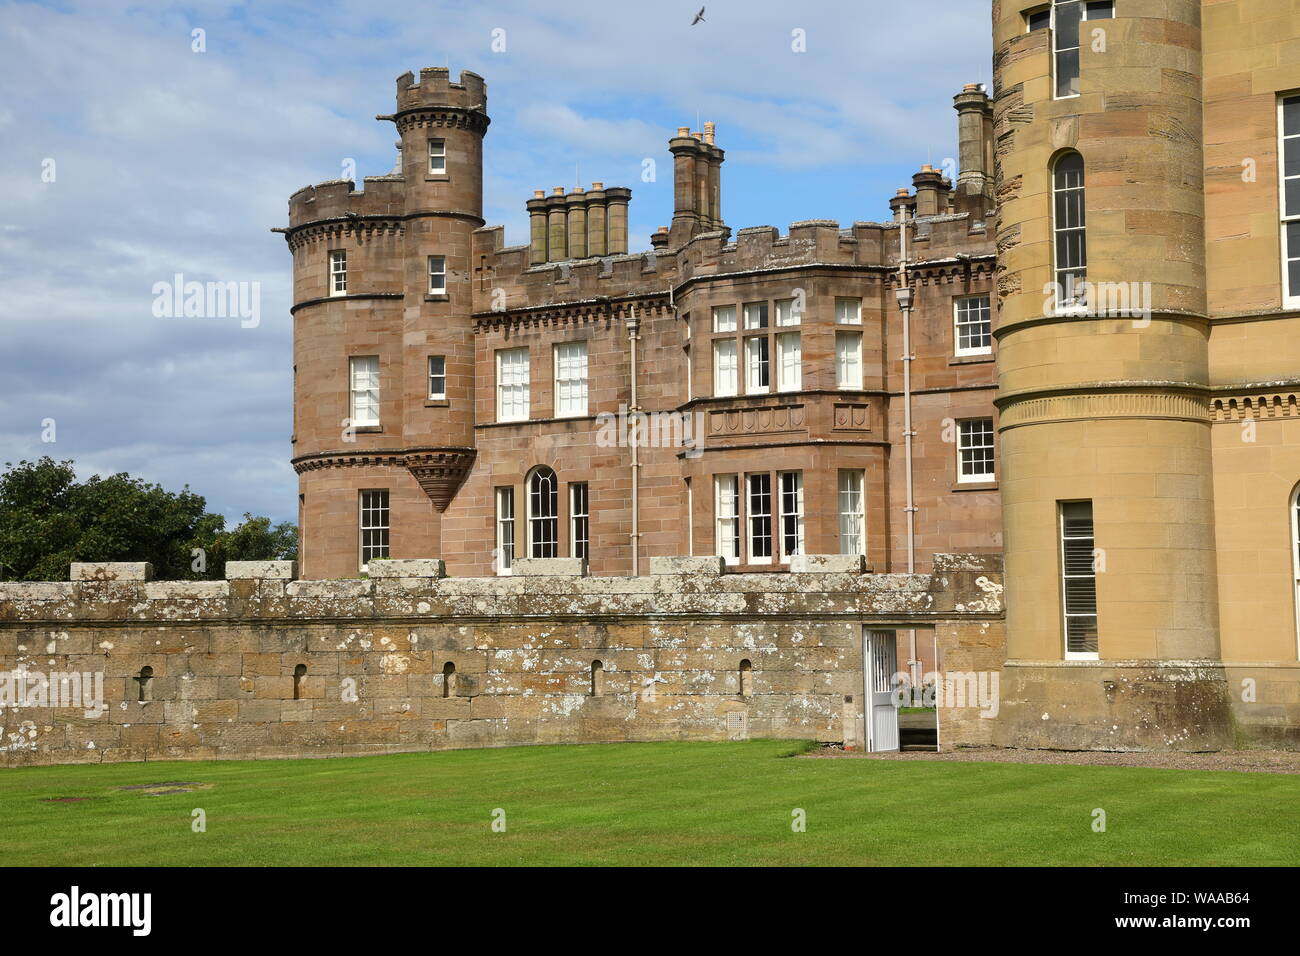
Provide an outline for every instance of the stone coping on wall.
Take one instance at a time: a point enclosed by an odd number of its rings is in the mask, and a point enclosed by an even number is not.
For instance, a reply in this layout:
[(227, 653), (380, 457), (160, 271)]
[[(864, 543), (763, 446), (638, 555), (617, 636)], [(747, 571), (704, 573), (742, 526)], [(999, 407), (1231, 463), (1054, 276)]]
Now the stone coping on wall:
[(534, 560), (528, 575), (466, 578), (446, 577), (441, 559), (372, 561), (369, 579), (295, 580), (293, 562), (233, 562), (226, 581), (151, 581), (138, 570), (114, 573), (114, 566), (69, 582), (0, 582), (0, 623), (61, 622), (65, 623), (373, 619), (444, 617), (475, 619), (508, 617), (521, 618), (711, 617), (754, 616), (821, 618), (848, 615), (919, 623), (930, 620), (1003, 616), (1001, 555), (936, 555), (929, 574), (878, 574), (847, 570), (840, 556), (807, 556), (799, 573), (728, 573), (718, 558), (651, 558), (651, 574), (637, 577), (586, 577), (584, 563), (565, 559)]

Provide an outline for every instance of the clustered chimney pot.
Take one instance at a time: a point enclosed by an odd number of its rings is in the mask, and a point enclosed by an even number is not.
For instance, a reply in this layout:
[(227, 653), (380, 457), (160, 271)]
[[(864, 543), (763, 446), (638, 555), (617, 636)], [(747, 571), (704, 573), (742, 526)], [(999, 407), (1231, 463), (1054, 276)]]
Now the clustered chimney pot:
[(526, 204), (530, 218), (530, 263), (536, 265), (570, 259), (579, 259), (627, 253), (627, 205), (631, 197), (631, 190), (624, 188), (605, 189), (603, 182), (592, 182), (590, 192), (577, 185), (567, 195), (564, 186), (555, 187), (549, 198), (542, 190), (535, 190), (532, 198)]

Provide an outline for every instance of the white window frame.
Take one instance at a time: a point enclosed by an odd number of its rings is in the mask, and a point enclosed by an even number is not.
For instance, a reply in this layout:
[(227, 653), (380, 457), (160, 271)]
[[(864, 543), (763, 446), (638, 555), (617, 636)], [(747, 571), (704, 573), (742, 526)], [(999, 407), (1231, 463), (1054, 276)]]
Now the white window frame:
[(1300, 485), (1297, 485), (1290, 498), (1289, 505), (1291, 521), (1291, 530), (1293, 565), (1295, 584), (1293, 594), (1295, 601), (1297, 643), (1297, 654), (1300, 655)]
[(556, 418), (579, 417), (586, 416), (588, 412), (588, 345), (586, 341), (579, 341), (554, 345), (553, 356), (554, 378), (554, 414)]
[[(1057, 503), (1058, 519), (1058, 547), (1061, 572), (1061, 601), (1063, 650), (1064, 660), (1099, 660), (1099, 651), (1070, 651), (1069, 646), (1069, 618), (1074, 617), (1093, 617), (1099, 647), (1100, 638), (1099, 617), (1098, 613), (1088, 614), (1076, 612), (1072, 613), (1068, 610), (1067, 581), (1072, 580), (1093, 580), (1094, 606), (1097, 606), (1096, 593), (1097, 575), (1095, 567), (1095, 558), (1090, 558), (1094, 563), (1090, 574), (1083, 575), (1067, 573), (1065, 550), (1067, 540), (1091, 540), (1090, 555), (1096, 555), (1096, 538), (1095, 511), (1092, 501), (1061, 501)], [(1093, 529), (1092, 535), (1087, 537), (1075, 535), (1068, 538), (1065, 533), (1065, 505), (1088, 503), (1092, 512)]]
[[(368, 565), (370, 560), (390, 557), (391, 544), (391, 510), (389, 489), (363, 489), (358, 492), (358, 524), (359, 568), (362, 573), (368, 573)], [(383, 541), (377, 544), (367, 544), (366, 537), (367, 533), (382, 533)], [(375, 519), (372, 523), (367, 523), (368, 518)]]
[[(799, 471), (784, 471), (777, 474), (777, 494), (779, 498), (780, 521), (777, 531), (781, 563), (789, 564), (792, 555), (805, 553), (805, 530), (803, 474)], [(795, 544), (793, 550), (788, 547), (788, 524), (793, 518)]]
[(795, 331), (780, 333), (776, 336), (777, 368), (777, 392), (796, 392), (802, 389), (802, 367), (801, 332)]
[(858, 297), (837, 297), (835, 299), (835, 324), (843, 326), (859, 326), (863, 325), (862, 314), (862, 299)]
[[(996, 452), (995, 433), (992, 418), (987, 417), (958, 420), (957, 425), (957, 479), (959, 484), (975, 483), (980, 484), (996, 482)], [(981, 453), (988, 450), (987, 463), (988, 471), (966, 473), (966, 453)], [(973, 443), (974, 435), (968, 433), (968, 429), (974, 432), (974, 426), (980, 426), (978, 438), (987, 438), (987, 442)], [(977, 456), (972, 454), (972, 462), (985, 459), (982, 454)]]
[(722, 556), (726, 564), (736, 565), (740, 563), (740, 519), (739, 476), (736, 474), (714, 475), (715, 501), (715, 547), (718, 554)]
[[(1049, 168), (1052, 239), (1051, 249), (1053, 277), (1056, 289), (1061, 294), (1056, 297), (1055, 310), (1058, 315), (1076, 314), (1087, 310), (1086, 297), (1080, 298), (1082, 291), (1077, 287), (1087, 282), (1088, 254), (1086, 200), (1087, 192), (1087, 161), (1077, 151), (1071, 150), (1058, 156)], [(1057, 200), (1059, 194), (1076, 191), (1079, 195), (1080, 226), (1059, 226), (1057, 216)], [(1057, 171), (1062, 162), (1070, 156), (1078, 156), (1081, 165), (1079, 185), (1057, 188)], [(1061, 267), (1062, 237), (1075, 232), (1082, 236), (1081, 254), (1082, 263)], [(1074, 281), (1068, 280), (1075, 272), (1079, 274)], [(1069, 291), (1074, 291), (1075, 298), (1066, 297)]]
[[(1081, 68), (1083, 32), (1082, 25), (1086, 18), (1086, 5), (1083, 0), (1053, 0), (1051, 22), (1051, 75), (1053, 99), (1058, 100), (1080, 97), (1081, 92), (1059, 95), (1058, 77), (1060, 70), (1061, 54), (1074, 51), (1079, 62), (1078, 74), (1077, 78), (1081, 89)], [(1080, 25), (1077, 45), (1073, 47), (1057, 46), (1060, 33), (1057, 27), (1057, 18), (1060, 7), (1068, 3), (1077, 3), (1080, 16)]]
[(771, 369), (770, 340), (768, 335), (753, 335), (744, 338), (745, 369), (745, 394), (765, 394), (771, 392)]
[(513, 563), (517, 550), (517, 533), (514, 488), (510, 486), (502, 486), (495, 489), (496, 509), (496, 573), (501, 576), (510, 576), (513, 572)]
[(687, 401), (693, 400), (693, 380), (692, 343), (692, 327), (689, 313), (684, 316), (685, 332), (685, 343), (683, 347), (686, 364), (685, 396)]
[(496, 350), (496, 418), (497, 422), (527, 421), (530, 413), (530, 366), (529, 351), (527, 347)]
[(589, 486), (587, 482), (571, 482), (569, 486), (569, 521), (571, 556), (577, 558), (590, 558), (590, 509)]
[(685, 478), (686, 502), (687, 542), (688, 556), (694, 556), (694, 539), (693, 486), (690, 476)]
[[(866, 554), (865, 472), (860, 469), (839, 469), (837, 476), (837, 494), (839, 554)], [(856, 537), (858, 544), (856, 550), (848, 550), (848, 540), (850, 535)], [(849, 523), (856, 524), (856, 529), (851, 531), (848, 527)]]
[(737, 331), (736, 316), (736, 306), (730, 305), (728, 306), (717, 306), (712, 309), (712, 327), (714, 333), (733, 333)]
[(329, 250), (329, 296), (347, 295), (347, 250)]
[(713, 394), (717, 397), (737, 396), (739, 385), (739, 371), (737, 359), (737, 343), (734, 337), (713, 340)]
[(797, 327), (801, 325), (802, 312), (794, 308), (799, 300), (795, 298), (788, 298), (775, 300), (776, 324), (777, 328), (790, 327)]
[(430, 355), (428, 359), (428, 378), (429, 382), (428, 399), (432, 401), (441, 400), (446, 400), (447, 395), (446, 386), (447, 379), (446, 370), (446, 357), (442, 355)]
[(1300, 163), (1300, 130), (1290, 136), (1286, 135), (1285, 116), (1285, 107), (1288, 101), (1294, 101), (1300, 110), (1300, 92), (1279, 95), (1277, 108), (1278, 118), (1278, 168), (1282, 289), (1283, 309), (1300, 309), (1300, 279), (1293, 290), (1290, 280), (1290, 261), (1300, 262), (1300, 247), (1291, 248), (1290, 235), (1292, 226), (1300, 234), (1300, 201), (1293, 213), (1288, 209), (1286, 187), (1288, 180), (1300, 183), (1300, 174), (1289, 177), (1285, 173), (1288, 147)]
[[(1081, 24), (1091, 21), (1114, 18), (1115, 13), (1113, 0), (1108, 12), (1093, 15), (1092, 8), (1105, 0), (1054, 0), (1051, 4), (1051, 15), (1050, 19), (1051, 41), (1052, 88), (1054, 100), (1076, 98), (1081, 95), (1082, 57), (1082, 49), (1085, 32)], [(1056, 17), (1060, 6), (1074, 2), (1078, 3), (1080, 16), (1079, 47), (1058, 47), (1056, 42), (1058, 34)], [(1073, 49), (1078, 51), (1080, 92), (1057, 96), (1057, 80), (1059, 65), (1059, 54)], [(1042, 10), (1026, 11), (1026, 23), (1028, 27), (1028, 13)]]
[[(558, 477), (552, 468), (540, 466), (531, 470), (525, 478), (524, 492), (526, 505), (527, 553), (530, 558), (553, 558), (559, 556), (560, 541), (559, 488)], [(553, 509), (551, 514), (537, 513), (535, 498), (545, 493), (549, 486), (549, 501)], [(535, 483), (540, 495), (533, 494)], [(551, 532), (549, 541), (543, 531)]]
[(758, 331), (768, 329), (770, 324), (769, 306), (767, 301), (751, 301), (743, 304), (743, 331)]
[(447, 173), (446, 160), (446, 139), (430, 137), (428, 141), (428, 174), (433, 175), (442, 175)]
[[(991, 297), (987, 294), (955, 298), (954, 303), (954, 353), (957, 357), (992, 355), (991, 314)], [(987, 345), (972, 347), (962, 347), (963, 331), (973, 326), (978, 327), (977, 338), (989, 340)], [(976, 313), (976, 319), (971, 322), (970, 317), (972, 305)]]
[(351, 425), (368, 427), (380, 425), (381, 420), (381, 409), (380, 372), (379, 355), (353, 356), (349, 358), (349, 418)]
[[(777, 552), (777, 534), (775, 510), (775, 497), (771, 472), (745, 473), (744, 484), (745, 494), (746, 559), (750, 565), (764, 565), (772, 563)], [(755, 482), (766, 485), (766, 511), (755, 505)], [(758, 554), (756, 546), (765, 537), (767, 541), (767, 555)], [(766, 521), (767, 535), (761, 534), (762, 521)], [(760, 489), (757, 496), (761, 499), (763, 494)]]
[[(836, 331), (835, 347), (836, 387), (841, 390), (862, 390), (864, 381), (862, 356), (863, 332)], [(841, 347), (841, 341), (854, 343), (847, 353)], [(846, 355), (851, 353), (852, 361), (844, 361)]]
[(447, 291), (447, 276), (446, 257), (441, 255), (431, 255), (427, 257), (428, 267), (428, 295), (445, 295)]

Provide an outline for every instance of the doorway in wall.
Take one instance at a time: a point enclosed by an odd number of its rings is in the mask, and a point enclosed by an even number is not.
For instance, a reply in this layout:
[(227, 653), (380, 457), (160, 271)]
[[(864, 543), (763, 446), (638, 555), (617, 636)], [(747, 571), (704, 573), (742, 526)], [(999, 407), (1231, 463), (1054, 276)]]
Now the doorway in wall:
[(864, 634), (864, 686), (865, 718), (868, 752), (887, 752), (899, 750), (899, 709), (896, 705), (897, 643), (897, 632), (890, 630), (866, 630)]
[(913, 751), (936, 751), (938, 742), (937, 712), (929, 682), (935, 678), (936, 664), (931, 671), (924, 666), (930, 663), (919, 651), (927, 646), (933, 649), (934, 631), (930, 628), (905, 629), (867, 629), (864, 633), (864, 686), (866, 743), (868, 752)]

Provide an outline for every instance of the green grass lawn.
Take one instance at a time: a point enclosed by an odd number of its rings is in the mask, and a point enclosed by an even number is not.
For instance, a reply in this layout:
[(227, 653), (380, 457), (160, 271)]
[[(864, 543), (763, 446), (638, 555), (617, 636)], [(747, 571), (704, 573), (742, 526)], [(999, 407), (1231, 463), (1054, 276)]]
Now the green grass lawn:
[[(670, 743), (521, 748), (326, 760), (125, 764), (0, 770), (0, 860), (6, 865), (448, 865), (572, 864), (635, 865), (865, 864), (1050, 865), (1297, 865), (1300, 861), (1296, 813), (1300, 803), (1300, 775), (1043, 765), (788, 759), (804, 748), (788, 742), (756, 741), (740, 743)], [(200, 782), (211, 789), (157, 796), (120, 787), (173, 781)], [(191, 832), (191, 810), (206, 810), (207, 833)], [(1107, 833), (1092, 832), (1094, 807), (1107, 811)], [(793, 809), (806, 810), (807, 832), (791, 832)], [(495, 808), (505, 809), (507, 832), (490, 829)], [(46, 802), (48, 797), (93, 797), (81, 802)]]

